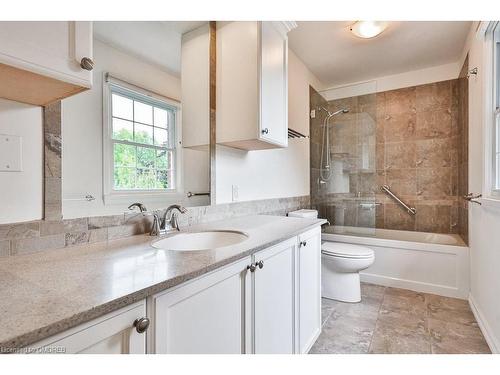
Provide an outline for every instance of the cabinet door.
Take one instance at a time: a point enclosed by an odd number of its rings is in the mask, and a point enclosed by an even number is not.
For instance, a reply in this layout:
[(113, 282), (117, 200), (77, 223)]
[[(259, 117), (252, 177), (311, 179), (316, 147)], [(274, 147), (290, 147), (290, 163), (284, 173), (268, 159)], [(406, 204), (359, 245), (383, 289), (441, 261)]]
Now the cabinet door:
[(81, 59), (85, 57), (92, 59), (92, 22), (82, 21), (47, 21), (39, 22), (17, 21), (15, 22), (0, 22), (0, 82), (0, 97), (25, 103), (37, 105), (45, 105), (72, 95), (92, 86), (92, 71), (83, 69), (80, 65)]
[(283, 353), (287, 354), (294, 353), (294, 330), (295, 326), (294, 319), (294, 280), (295, 272), (294, 257), (296, 246), (295, 238), (255, 254), (255, 262), (262, 262), (263, 268), (257, 267), (253, 273), (254, 325), (254, 352), (260, 354)]
[(298, 258), (298, 337), (299, 353), (308, 353), (321, 331), (321, 231), (319, 227), (299, 235)]
[(167, 292), (154, 296), (151, 302), (151, 309), (154, 313), (154, 326), (152, 340), (152, 350), (157, 353), (196, 354), (218, 354), (247, 353), (251, 347), (250, 326), (250, 277), (246, 267), (251, 263), (249, 257)]
[(61, 353), (74, 354), (78, 353), (91, 354), (146, 354), (146, 342), (145, 333), (138, 333), (134, 325), (135, 320), (146, 316), (146, 304), (144, 300), (140, 302), (76, 327), (38, 343), (33, 346), (36, 348), (40, 348), (38, 352), (43, 353)]
[(280, 23), (276, 22), (261, 22), (260, 37), (261, 43), (260, 54), (260, 139), (264, 140), (271, 143), (286, 147), (288, 143), (288, 114), (287, 103), (288, 99), (287, 80), (288, 48), (286, 32), (280, 27)]
[(60, 80), (75, 84), (89, 87), (92, 79), (91, 71), (85, 70), (80, 67), (80, 60), (84, 57), (92, 58), (92, 22), (48, 21), (39, 22), (17, 21), (15, 22), (0, 22), (0, 62)]

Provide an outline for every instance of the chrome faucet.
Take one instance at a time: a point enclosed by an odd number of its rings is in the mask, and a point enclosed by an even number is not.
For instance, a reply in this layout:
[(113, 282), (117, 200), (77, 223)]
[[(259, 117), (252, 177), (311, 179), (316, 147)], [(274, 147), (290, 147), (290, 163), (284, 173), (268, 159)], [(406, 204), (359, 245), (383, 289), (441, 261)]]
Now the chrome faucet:
[(186, 213), (187, 209), (181, 205), (175, 204), (168, 207), (165, 211), (162, 222), (161, 220), (160, 232), (165, 233), (172, 231), (179, 231), (178, 213)]
[(187, 209), (181, 205), (175, 204), (168, 207), (165, 212), (162, 219), (157, 211), (148, 212), (145, 206), (141, 203), (134, 203), (129, 206), (129, 210), (133, 210), (137, 207), (143, 216), (153, 216), (153, 221), (150, 233), (151, 236), (158, 236), (174, 231), (179, 231), (178, 213), (186, 213)]

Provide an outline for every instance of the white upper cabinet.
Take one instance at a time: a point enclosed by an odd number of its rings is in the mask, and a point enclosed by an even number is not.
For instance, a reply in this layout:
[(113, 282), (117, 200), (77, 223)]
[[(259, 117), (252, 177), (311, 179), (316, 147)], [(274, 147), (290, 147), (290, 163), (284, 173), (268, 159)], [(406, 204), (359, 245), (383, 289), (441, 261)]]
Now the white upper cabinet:
[(216, 106), (217, 128), (216, 137), (217, 143), (246, 150), (253, 150), (284, 147), (288, 146), (288, 110), (287, 106), (288, 96), (287, 83), (288, 45), (287, 34), (296, 24), (292, 22), (241, 22), (217, 22), (217, 102)]
[(76, 22), (72, 21), (48, 22), (0, 22), (0, 82), (0, 97), (29, 104), (40, 105), (45, 105), (72, 95), (91, 87), (92, 81), (93, 58), (92, 53), (92, 22), (82, 21)]

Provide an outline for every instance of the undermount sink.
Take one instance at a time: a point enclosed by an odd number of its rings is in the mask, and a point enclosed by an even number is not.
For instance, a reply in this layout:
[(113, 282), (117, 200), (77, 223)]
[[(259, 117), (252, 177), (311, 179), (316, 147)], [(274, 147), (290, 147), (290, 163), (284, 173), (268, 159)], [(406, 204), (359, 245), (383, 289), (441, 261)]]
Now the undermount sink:
[(181, 232), (159, 240), (152, 243), (153, 247), (160, 249), (178, 251), (189, 251), (210, 250), (237, 244), (242, 242), (248, 238), (248, 235), (242, 232), (225, 230), (220, 230), (216, 231), (190, 232)]

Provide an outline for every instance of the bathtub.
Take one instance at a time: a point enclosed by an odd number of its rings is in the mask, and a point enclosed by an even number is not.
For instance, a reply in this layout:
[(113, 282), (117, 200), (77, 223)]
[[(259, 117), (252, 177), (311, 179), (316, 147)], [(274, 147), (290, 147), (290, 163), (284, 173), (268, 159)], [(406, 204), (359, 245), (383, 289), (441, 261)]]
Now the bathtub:
[(371, 283), (458, 298), (467, 299), (469, 292), (469, 249), (458, 235), (369, 228), (341, 226), (330, 226), (325, 228), (322, 234), (322, 241), (351, 243), (369, 247), (375, 251), (375, 261), (373, 265), (360, 273), (362, 281)]

